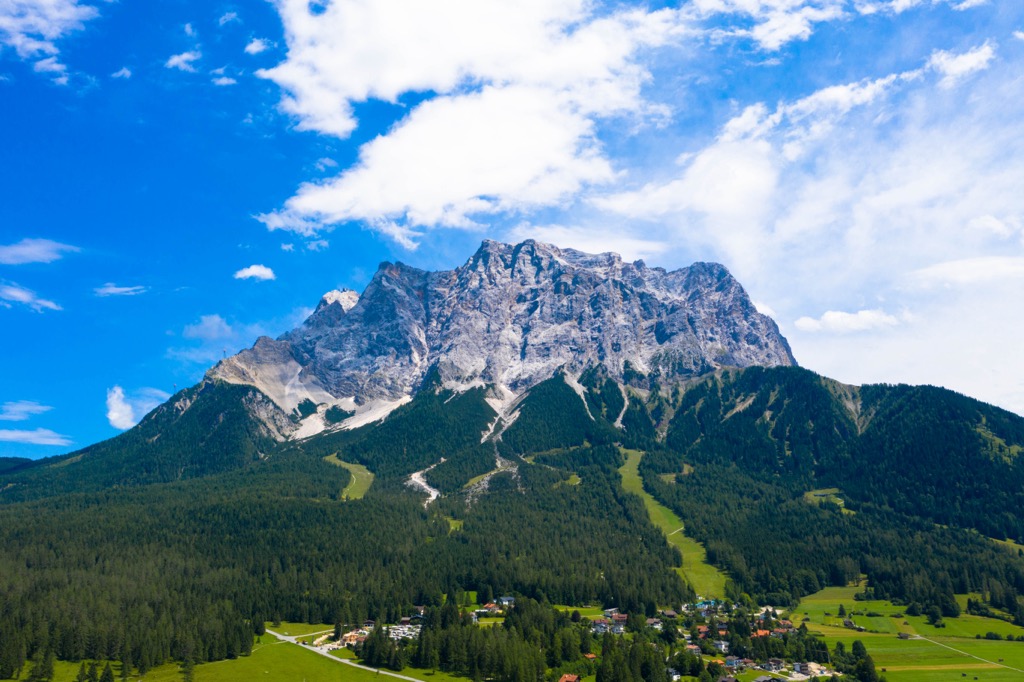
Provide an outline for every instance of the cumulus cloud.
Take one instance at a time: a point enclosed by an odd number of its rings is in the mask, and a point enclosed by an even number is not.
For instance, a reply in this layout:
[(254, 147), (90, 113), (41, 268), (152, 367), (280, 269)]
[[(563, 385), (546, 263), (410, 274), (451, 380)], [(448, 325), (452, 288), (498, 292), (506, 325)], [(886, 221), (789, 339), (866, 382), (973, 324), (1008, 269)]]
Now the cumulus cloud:
[(129, 286), (119, 286), (113, 283), (109, 282), (101, 286), (94, 289), (95, 295), (100, 297), (119, 296), (132, 296), (141, 294), (147, 292), (149, 288), (141, 285)]
[(385, 0), (379, 3), (335, 2), (313, 14), (307, 2), (288, 0), (278, 5), (286, 30), (290, 56), (280, 65), (257, 73), (279, 84), (285, 92), (281, 108), (298, 119), (297, 128), (345, 138), (357, 127), (352, 104), (370, 99), (395, 101), (406, 92), (438, 93), (413, 108), (402, 122), (362, 147), (357, 164), (329, 182), (303, 185), (282, 210), (258, 216), (270, 229), (286, 229), (310, 236), (329, 226), (359, 220), (410, 248), (426, 226), (474, 227), (476, 216), (554, 205), (588, 185), (611, 182), (616, 176), (595, 134), (598, 119), (626, 115), (644, 119), (664, 113), (641, 97), (641, 87), (650, 76), (637, 57), (642, 50), (664, 45), (683, 31), (678, 13), (665, 10), (650, 13), (636, 10), (598, 16), (583, 0), (533, 0), (513, 5), (497, 0), (467, 0), (428, 5), (407, 0)]
[(177, 69), (182, 71), (194, 73), (196, 70), (193, 63), (199, 60), (202, 56), (200, 50), (193, 50), (171, 56), (165, 63), (165, 67), (171, 69)]
[(149, 412), (169, 398), (170, 394), (155, 388), (142, 388), (127, 395), (121, 386), (117, 385), (107, 390), (106, 398), (107, 416), (109, 422), (114, 428), (125, 430), (133, 427)]
[(255, 264), (242, 269), (234, 273), (234, 279), (255, 279), (265, 281), (277, 279), (271, 268), (259, 264)]
[(897, 326), (901, 322), (898, 318), (879, 309), (872, 310), (861, 310), (855, 313), (851, 313), (839, 311), (826, 311), (820, 318), (802, 317), (796, 320), (795, 325), (797, 329), (807, 332), (837, 333), (841, 334), (870, 331)]
[(63, 309), (53, 301), (41, 298), (33, 291), (14, 283), (0, 281), (0, 305), (10, 308), (12, 304), (19, 304), (24, 305), (37, 312), (42, 312), (45, 310), (51, 310), (58, 311)]
[(29, 401), (23, 400), (21, 401), (8, 402), (0, 406), (0, 421), (24, 421), (34, 416), (50, 411), (52, 407), (44, 405), (34, 401)]
[(13, 265), (32, 263), (50, 263), (62, 258), (64, 254), (77, 252), (81, 249), (77, 247), (47, 239), (34, 239), (26, 238), (14, 244), (8, 245), (0, 245), (0, 264)]
[(73, 441), (67, 436), (57, 433), (49, 429), (38, 428), (33, 430), (16, 430), (0, 429), (0, 442), (8, 442), (37, 445), (63, 446), (67, 446), (71, 445)]
[(269, 49), (270, 43), (266, 40), (259, 38), (254, 38), (245, 46), (244, 51), (250, 55), (257, 55)]

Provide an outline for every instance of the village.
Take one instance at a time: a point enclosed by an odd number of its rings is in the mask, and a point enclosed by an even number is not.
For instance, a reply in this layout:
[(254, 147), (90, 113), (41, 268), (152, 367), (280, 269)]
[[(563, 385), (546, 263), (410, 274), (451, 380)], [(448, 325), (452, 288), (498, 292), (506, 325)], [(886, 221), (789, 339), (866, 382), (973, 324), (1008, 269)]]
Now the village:
[[(705, 599), (673, 609), (660, 609), (652, 617), (615, 609), (557, 607), (572, 614), (572, 620), (589, 633), (593, 651), (582, 652), (582, 659), (595, 669), (599, 663), (603, 639), (607, 637), (632, 637), (641, 630), (656, 634), (659, 640), (668, 643), (667, 679), (677, 682), (685, 677), (696, 677), (696, 669), (705, 670), (712, 682), (739, 682), (739, 674), (748, 682), (820, 680), (842, 677), (829, 662), (829, 651), (803, 629), (768, 606), (751, 614), (728, 601)], [(325, 653), (346, 649), (358, 656), (364, 643), (378, 627), (395, 644), (410, 646), (421, 636), (425, 607), (414, 607), (413, 613), (392, 624), (378, 624), (370, 619), (351, 629), (338, 628), (311, 641), (299, 643), (310, 645)], [(498, 627), (515, 607), (516, 597), (505, 596), (474, 608), (462, 608), (460, 613), (467, 623), (482, 627)], [(584, 676), (566, 672), (557, 678), (558, 682), (579, 682)], [(675, 669), (671, 664), (680, 661), (689, 662), (689, 669)], [(764, 673), (752, 678), (754, 672)]]

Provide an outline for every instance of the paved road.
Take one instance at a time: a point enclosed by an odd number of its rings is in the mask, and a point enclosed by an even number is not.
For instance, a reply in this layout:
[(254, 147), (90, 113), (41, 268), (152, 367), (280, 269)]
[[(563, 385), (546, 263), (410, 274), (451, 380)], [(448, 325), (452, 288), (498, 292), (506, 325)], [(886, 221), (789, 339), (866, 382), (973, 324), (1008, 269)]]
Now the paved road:
[[(312, 652), (319, 654), (335, 662), (348, 665), (354, 667), (410, 682), (423, 682), (422, 680), (385, 670), (362, 665), (350, 660), (339, 658), (333, 655), (324, 647), (316, 647), (309, 645), (302, 645), (298, 644), (299, 636), (288, 636), (268, 629), (265, 631), (281, 640), (294, 644)], [(308, 637), (311, 635), (304, 635), (301, 637)]]

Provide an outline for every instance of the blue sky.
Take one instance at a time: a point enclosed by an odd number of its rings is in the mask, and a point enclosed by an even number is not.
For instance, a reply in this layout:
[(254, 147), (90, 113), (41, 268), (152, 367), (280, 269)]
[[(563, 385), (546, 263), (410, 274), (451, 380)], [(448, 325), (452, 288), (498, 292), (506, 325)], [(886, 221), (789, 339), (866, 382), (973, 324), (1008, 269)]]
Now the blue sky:
[(65, 452), (117, 434), (176, 389), (193, 384), (222, 356), (295, 326), (330, 288), (363, 288), (381, 260), (397, 260), (433, 270), (463, 263), (484, 237), (510, 241), (533, 238), (590, 251), (613, 250), (669, 269), (708, 259), (724, 263), (782, 328), (802, 365), (846, 382), (904, 382), (943, 385), (1024, 414), (1024, 79), (1024, 4), (1013, 0), (697, 0), (681, 3), (606, 3), (577, 0), (249, 0), (242, 2), (59, 0), (0, 0), (0, 455), (39, 457)]

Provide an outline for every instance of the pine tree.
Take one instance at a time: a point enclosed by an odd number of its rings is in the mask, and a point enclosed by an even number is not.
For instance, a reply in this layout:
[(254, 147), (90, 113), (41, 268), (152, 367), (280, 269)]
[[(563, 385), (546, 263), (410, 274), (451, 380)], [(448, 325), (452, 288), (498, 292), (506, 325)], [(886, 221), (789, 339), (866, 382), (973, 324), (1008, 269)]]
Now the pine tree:
[(102, 674), (99, 679), (99, 682), (115, 682), (115, 677), (113, 671), (109, 662), (105, 666)]

